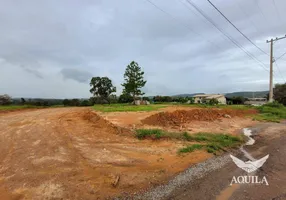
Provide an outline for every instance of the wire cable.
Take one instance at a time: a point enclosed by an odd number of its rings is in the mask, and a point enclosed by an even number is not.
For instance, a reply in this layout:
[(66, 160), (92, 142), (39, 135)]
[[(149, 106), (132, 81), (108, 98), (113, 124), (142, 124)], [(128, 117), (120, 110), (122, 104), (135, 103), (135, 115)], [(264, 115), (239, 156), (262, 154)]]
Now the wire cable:
[(258, 49), (265, 54), (269, 56), (270, 55), (258, 46), (249, 38), (234, 25), (221, 11), (209, 0), (207, 0), (212, 6), (214, 8), (230, 23), (241, 35), (245, 38), (253, 45)]
[(262, 9), (260, 8), (258, 0), (255, 0), (256, 3), (259, 10), (261, 14), (264, 18), (266, 21), (267, 19), (262, 11)]
[(275, 59), (276, 61), (280, 59), (285, 55), (286, 55), (286, 52), (282, 54), (282, 55)]
[(281, 18), (278, 8), (277, 8), (275, 0), (272, 1), (276, 11), (278, 17), (281, 22)]
[(206, 19), (218, 30), (226, 37), (236, 46), (242, 50), (247, 56), (254, 60), (258, 62), (261, 67), (268, 72), (270, 71), (266, 68), (264, 63), (263, 63), (259, 60), (253, 55), (245, 49), (237, 42), (230, 36), (226, 33), (220, 28), (217, 26), (215, 22), (211, 19), (199, 8), (191, 1), (189, 0), (185, 0), (193, 7)]
[(284, 81), (286, 84), (286, 80), (282, 74), (282, 73), (276, 61), (275, 60), (275, 64), (279, 72), (280, 76)]
[(237, 4), (239, 8), (249, 20), (251, 23), (254, 28), (255, 26), (256, 32), (259, 32), (257, 26), (256, 25), (251, 18), (249, 14), (250, 13), (247, 13), (243, 8), (242, 6), (238, 1)]
[(151, 1), (149, 0), (145, 0), (159, 10), (165, 14), (169, 16), (174, 20), (176, 21), (180, 21), (180, 23), (186, 27), (186, 28), (190, 30), (197, 35), (204, 39), (209, 43), (216, 47), (217, 48), (221, 49), (221, 47), (220, 47), (214, 43), (207, 39), (202, 35), (199, 33), (195, 31), (191, 28), (185, 24), (181, 22), (178, 18), (174, 17), (173, 15), (166, 11), (161, 8), (157, 5)]

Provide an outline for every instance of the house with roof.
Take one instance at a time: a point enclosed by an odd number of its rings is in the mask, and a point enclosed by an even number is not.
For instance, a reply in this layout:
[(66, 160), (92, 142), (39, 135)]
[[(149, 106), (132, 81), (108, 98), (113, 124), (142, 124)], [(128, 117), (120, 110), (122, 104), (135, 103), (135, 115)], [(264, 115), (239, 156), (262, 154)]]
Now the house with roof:
[(192, 96), (194, 97), (194, 103), (207, 103), (212, 99), (217, 99), (220, 105), (221, 104), (226, 104), (227, 102), (225, 96), (221, 94), (200, 94)]

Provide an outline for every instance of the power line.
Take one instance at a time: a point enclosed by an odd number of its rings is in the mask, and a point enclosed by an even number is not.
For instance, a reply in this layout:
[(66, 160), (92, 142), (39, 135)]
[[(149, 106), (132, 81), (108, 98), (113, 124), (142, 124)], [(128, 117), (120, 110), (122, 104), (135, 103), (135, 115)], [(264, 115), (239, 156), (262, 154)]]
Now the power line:
[(195, 31), (187, 25), (183, 23), (177, 18), (173, 16), (173, 15), (166, 11), (161, 8), (157, 5), (151, 1), (149, 0), (145, 0), (159, 10), (173, 19), (173, 20), (178, 21), (188, 29), (197, 35), (204, 39), (209, 43), (216, 47), (216, 48), (220, 48), (219, 46), (205, 38), (204, 37), (204, 36), (199, 33)]
[(276, 61), (274, 61), (278, 70), (281, 77), (284, 81), (286, 84), (286, 81), (283, 75), (282, 74), (282, 73)]
[(209, 0), (207, 0), (212, 6), (213, 7), (229, 22), (238, 32), (242, 35), (253, 45), (258, 49), (265, 54), (269, 56), (269, 54), (263, 50), (258, 46), (249, 38), (234, 25), (221, 11)]
[(193, 7), (206, 19), (218, 30), (226, 37), (236, 46), (242, 50), (247, 56), (256, 61), (259, 62), (260, 66), (265, 70), (268, 72), (267, 68), (266, 68), (264, 63), (263, 63), (259, 60), (253, 55), (245, 49), (237, 42), (230, 36), (217, 26), (215, 22), (211, 19), (199, 8), (191, 1), (189, 0), (185, 0)]
[(264, 18), (266, 21), (267, 19), (262, 11), (262, 10), (259, 5), (258, 0), (255, 0), (256, 3), (259, 10), (261, 14)]
[(284, 53), (280, 56), (277, 58), (276, 57), (276, 61), (280, 59), (285, 55), (286, 55), (286, 52)]
[(254, 20), (251, 20), (250, 16), (243, 8), (239, 2), (237, 2), (237, 4), (240, 9), (249, 20), (251, 23), (254, 28), (255, 26), (255, 28), (258, 33), (258, 28), (257, 27), (253, 21)]
[(281, 20), (280, 14), (278, 9), (277, 8), (275, 1), (276, 0), (274, 0), (272, 1), (276, 11), (278, 18)]

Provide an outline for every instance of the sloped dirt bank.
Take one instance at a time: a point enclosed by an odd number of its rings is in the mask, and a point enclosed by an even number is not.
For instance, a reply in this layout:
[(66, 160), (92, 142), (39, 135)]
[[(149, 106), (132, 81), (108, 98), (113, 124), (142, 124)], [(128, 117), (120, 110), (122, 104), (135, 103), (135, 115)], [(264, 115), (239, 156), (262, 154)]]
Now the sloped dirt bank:
[(255, 114), (258, 112), (255, 110), (244, 110), (222, 109), (194, 109), (192, 110), (177, 110), (173, 112), (161, 112), (148, 117), (142, 120), (143, 125), (144, 124), (158, 126), (180, 126), (186, 123), (189, 123), (193, 121), (213, 121), (224, 118), (243, 117), (247, 115)]

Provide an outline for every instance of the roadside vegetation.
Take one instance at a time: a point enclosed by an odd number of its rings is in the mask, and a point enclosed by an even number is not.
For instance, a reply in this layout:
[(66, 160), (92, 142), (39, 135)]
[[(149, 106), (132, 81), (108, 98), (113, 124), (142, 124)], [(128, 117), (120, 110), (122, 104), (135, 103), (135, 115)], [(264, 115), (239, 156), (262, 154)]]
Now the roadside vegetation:
[(192, 144), (178, 150), (179, 153), (185, 153), (192, 152), (199, 149), (205, 149), (207, 152), (215, 154), (220, 151), (226, 151), (227, 149), (235, 147), (241, 144), (242, 144), (243, 140), (241, 137), (234, 136), (226, 134), (218, 133), (220, 134), (206, 133), (199, 133), (193, 134), (191, 135), (186, 132), (170, 132), (159, 129), (137, 129), (136, 132), (136, 137), (141, 140), (144, 139), (156, 139), (154, 140), (163, 139), (173, 139), (191, 142), (197, 142), (194, 144)]
[(128, 104), (105, 104), (103, 105), (94, 105), (93, 108), (94, 109), (98, 111), (105, 112), (128, 112), (145, 111), (151, 111), (158, 110), (158, 109), (166, 107), (168, 105), (154, 105), (156, 104), (148, 105), (144, 105), (136, 106)]
[(16, 110), (26, 109), (31, 108), (43, 108), (39, 106), (29, 105), (2, 105), (4, 106), (0, 106), (0, 111)]
[(257, 108), (258, 109), (260, 113), (258, 115), (254, 116), (254, 119), (260, 121), (277, 122), (278, 124), (281, 120), (286, 119), (286, 107), (282, 104), (280, 104), (276, 102), (272, 103), (266, 104)]

